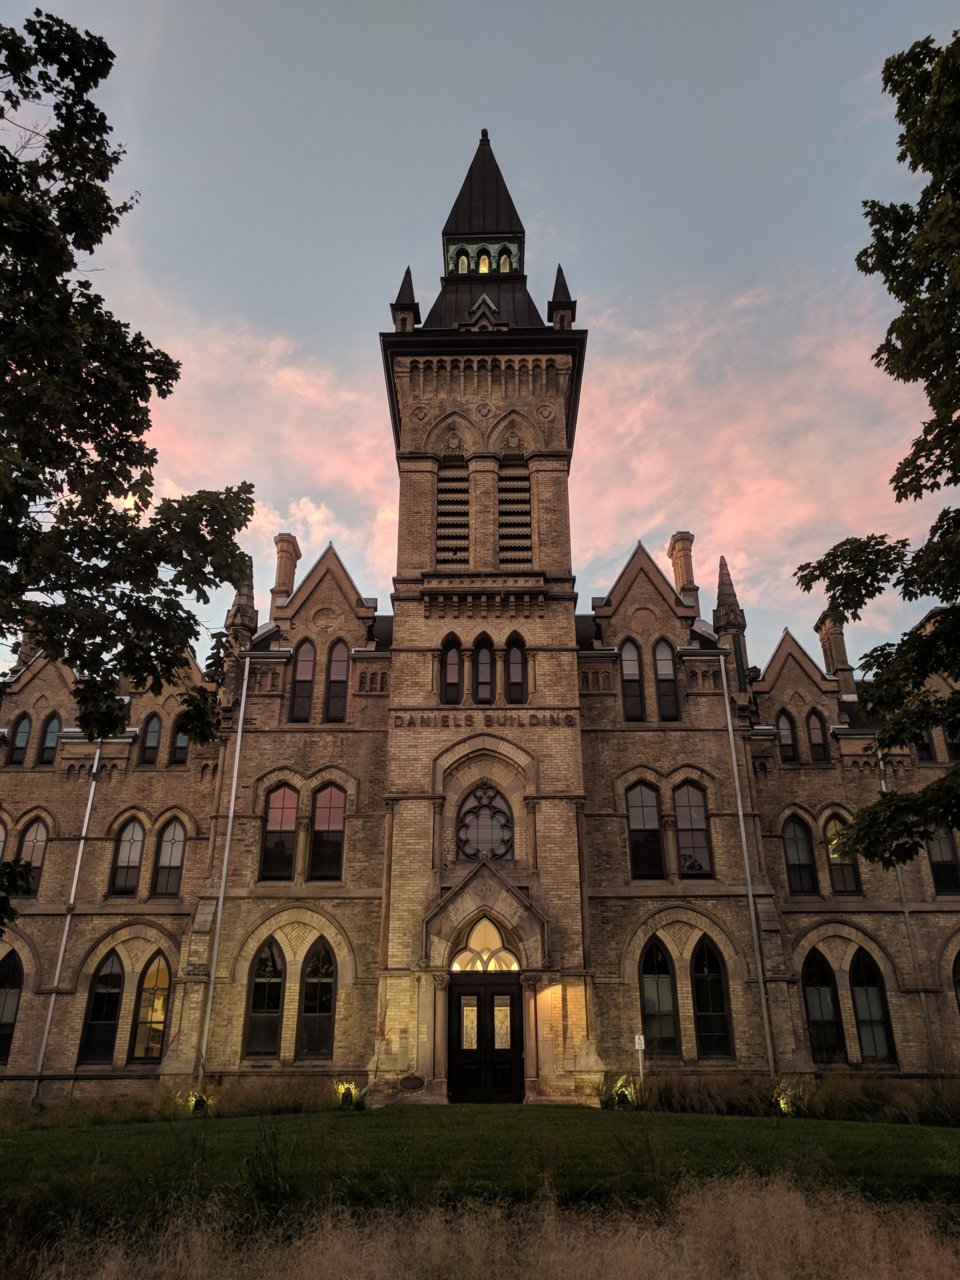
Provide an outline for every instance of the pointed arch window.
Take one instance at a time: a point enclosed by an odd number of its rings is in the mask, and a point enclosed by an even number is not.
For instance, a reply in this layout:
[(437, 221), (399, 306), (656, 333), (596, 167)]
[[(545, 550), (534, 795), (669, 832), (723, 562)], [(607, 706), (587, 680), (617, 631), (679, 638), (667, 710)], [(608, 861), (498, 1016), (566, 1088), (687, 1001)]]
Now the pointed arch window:
[(91, 982), (86, 1015), (79, 1050), (78, 1063), (111, 1063), (113, 1058), (124, 980), (122, 965), (116, 951), (111, 951), (99, 965)]
[(132, 819), (125, 824), (117, 838), (110, 884), (110, 893), (115, 896), (135, 896), (139, 881), (144, 841), (144, 830), (139, 821)]
[(145, 720), (140, 733), (140, 745), (139, 764), (144, 765), (151, 765), (156, 764), (158, 759), (161, 731), (161, 722), (159, 716), (152, 714)]
[(174, 723), (170, 748), (169, 765), (182, 766), (187, 764), (189, 751), (189, 739), (183, 717), (179, 717)]
[(926, 841), (935, 891), (937, 895), (953, 895), (960, 894), (960, 862), (958, 862), (957, 849), (953, 835), (944, 829), (939, 829)]
[(804, 822), (795, 817), (787, 820), (783, 827), (782, 835), (786, 864), (788, 887), (791, 894), (814, 894), (818, 892), (818, 884), (811, 837), (809, 829)]
[(511, 704), (525, 704), (527, 700), (527, 656), (523, 642), (517, 637), (508, 642), (506, 653), (506, 690), (507, 702)]
[(654, 1057), (678, 1055), (679, 1051), (676, 987), (673, 966), (668, 954), (656, 937), (647, 944), (639, 963), (642, 1021), (646, 1055)]
[(7, 1064), (16, 1023), (23, 983), (23, 971), (21, 963), (16, 953), (10, 949), (0, 961), (0, 1067)]
[(20, 839), (19, 854), (23, 863), (29, 865), (30, 879), (28, 896), (36, 896), (41, 877), (48, 837), (47, 827), (42, 820), (36, 819), (24, 831)]
[(275, 1057), (279, 1054), (285, 979), (285, 966), (282, 951), (272, 937), (263, 944), (253, 961), (250, 969), (245, 1050), (247, 1056)]
[(451, 964), (451, 972), (517, 972), (520, 968), (519, 960), (515, 954), (505, 947), (501, 932), (489, 918), (481, 917), (472, 928), (464, 946), (455, 956)]
[(817, 763), (829, 762), (829, 744), (825, 721), (818, 711), (812, 710), (809, 714), (807, 720), (807, 730), (811, 761)]
[(499, 269), (500, 273), (509, 273), (511, 269), (511, 259), (509, 251), (505, 248), (500, 250), (499, 261)]
[(654, 787), (638, 782), (627, 791), (627, 799), (631, 879), (661, 879), (664, 874), (659, 794)]
[(440, 692), (440, 700), (443, 705), (459, 705), (462, 700), (462, 658), (459, 641), (452, 638), (445, 643), (441, 653)]
[(705, 936), (695, 951), (691, 965), (694, 1014), (698, 1058), (731, 1057), (731, 1039), (727, 1001), (725, 969), (720, 954)]
[(845, 1041), (834, 972), (820, 951), (815, 948), (807, 955), (802, 972), (802, 988), (813, 1063), (822, 1064), (846, 1061)]
[(31, 720), (28, 714), (22, 714), (14, 723), (7, 755), (7, 764), (15, 766), (23, 765), (26, 759), (31, 727)]
[(456, 269), (458, 274), (467, 274), (469, 267), (469, 260), (467, 252), (462, 250), (458, 252), (456, 259)]
[(347, 685), (349, 664), (349, 651), (345, 641), (339, 640), (331, 647), (328, 664), (325, 719), (329, 722), (343, 722), (346, 717)]
[(486, 857), (495, 860), (511, 860), (514, 855), (514, 832), (512, 814), (506, 798), (487, 782), (482, 782), (469, 793), (461, 806), (457, 826), (457, 849), (459, 858), (470, 860)]
[(640, 652), (638, 646), (630, 639), (623, 643), (620, 652), (620, 671), (624, 718), (629, 721), (640, 721), (645, 720)]
[(154, 876), (153, 891), (154, 896), (176, 897), (180, 891), (186, 836), (183, 824), (175, 818), (164, 827), (159, 838)]
[(674, 790), (674, 802), (677, 824), (677, 836), (679, 875), (685, 878), (700, 878), (712, 876), (712, 856), (704, 792), (693, 783), (685, 783)]
[(336, 880), (342, 878), (346, 793), (336, 785), (327, 785), (317, 792), (314, 799), (313, 824), (309, 880)]
[(958, 1007), (958, 1012), (960, 1012), (960, 952), (958, 952), (954, 961), (952, 974), (954, 989)]
[(148, 962), (143, 971), (138, 985), (136, 1011), (132, 1030), (129, 1057), (130, 1061), (147, 1062), (159, 1062), (162, 1056), (168, 1009), (170, 989), (170, 969), (162, 952), (158, 951)]
[(478, 253), (477, 264), (478, 273), (483, 274), (489, 273), (491, 268), (491, 258), (488, 250), (482, 250)]
[(883, 977), (876, 963), (864, 949), (860, 948), (855, 955), (850, 972), (851, 987), (862, 1061), (867, 1062), (895, 1062), (893, 1037)]
[(794, 723), (788, 713), (781, 711), (776, 719), (776, 729), (780, 760), (784, 763), (795, 763), (797, 759), (796, 737)]
[(297, 1058), (331, 1058), (333, 1052), (336, 999), (336, 967), (333, 955), (325, 940), (319, 939), (311, 949), (304, 963), (302, 972), (297, 1049)]
[(476, 705), (489, 705), (493, 703), (495, 695), (495, 671), (493, 647), (489, 639), (483, 638), (476, 642), (473, 657), (473, 699)]
[(295, 722), (308, 722), (311, 714), (316, 660), (316, 649), (311, 641), (305, 640), (298, 647), (294, 661), (293, 676), (290, 707), (290, 721)]
[(846, 824), (834, 816), (827, 821), (824, 830), (832, 892), (836, 894), (859, 894), (861, 890), (858, 865), (855, 855), (841, 852), (837, 846), (837, 839)]
[(915, 740), (915, 744), (918, 762), (923, 763), (936, 763), (936, 757), (932, 736), (928, 729), (924, 729)]
[(664, 721), (679, 721), (679, 698), (677, 685), (673, 647), (666, 640), (662, 640), (654, 647), (654, 662), (656, 674), (656, 682), (659, 720)]
[(268, 794), (265, 827), (261, 857), (260, 880), (289, 880), (293, 878), (296, 850), (296, 832), (299, 797), (297, 791), (285, 784), (275, 788)]
[(40, 747), (37, 758), (37, 764), (42, 766), (54, 764), (57, 745), (63, 722), (57, 713), (53, 713), (46, 720), (42, 730)]

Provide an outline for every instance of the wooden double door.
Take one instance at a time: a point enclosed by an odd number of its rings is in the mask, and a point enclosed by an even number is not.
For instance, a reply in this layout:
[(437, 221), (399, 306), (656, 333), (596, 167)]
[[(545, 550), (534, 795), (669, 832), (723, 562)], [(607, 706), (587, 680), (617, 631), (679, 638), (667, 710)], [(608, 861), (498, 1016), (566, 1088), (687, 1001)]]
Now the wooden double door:
[(521, 985), (514, 974), (452, 974), (449, 989), (448, 1095), (451, 1102), (522, 1102), (524, 1093), (522, 998)]

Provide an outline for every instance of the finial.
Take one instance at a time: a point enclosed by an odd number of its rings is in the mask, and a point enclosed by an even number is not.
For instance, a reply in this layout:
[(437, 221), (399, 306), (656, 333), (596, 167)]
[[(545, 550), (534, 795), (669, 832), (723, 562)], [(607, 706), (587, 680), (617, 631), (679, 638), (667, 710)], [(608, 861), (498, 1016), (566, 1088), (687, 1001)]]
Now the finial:
[(481, 133), (481, 142), (489, 142), (489, 136), (487, 128), (482, 128)]

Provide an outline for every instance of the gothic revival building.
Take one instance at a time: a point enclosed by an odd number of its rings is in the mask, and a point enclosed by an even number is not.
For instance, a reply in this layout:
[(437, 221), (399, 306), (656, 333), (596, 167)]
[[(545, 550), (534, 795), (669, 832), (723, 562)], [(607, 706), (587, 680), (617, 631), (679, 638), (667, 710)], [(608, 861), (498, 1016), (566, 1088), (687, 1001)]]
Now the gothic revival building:
[(70, 672), (24, 647), (1, 695), (0, 837), (32, 866), (32, 888), (0, 944), (0, 1089), (16, 1096), (134, 1096), (160, 1089), (257, 1081), (305, 1092), (332, 1079), (370, 1085), (371, 1098), (531, 1100), (583, 1098), (604, 1069), (685, 1072), (960, 1072), (960, 871), (954, 833), (942, 833), (900, 874), (836, 857), (832, 836), (882, 786), (917, 789), (957, 756), (959, 745), (938, 735), (878, 762), (838, 625), (818, 622), (824, 669), (786, 632), (762, 673), (747, 661), (745, 619), (723, 560), (711, 621), (702, 618), (689, 532), (670, 539), (671, 582), (640, 543), (608, 593), (576, 614), (567, 489), (587, 340), (560, 268), (544, 320), (526, 287), (524, 230), (485, 133), (443, 230), (443, 284), (423, 322), (407, 271), (381, 344), (400, 485), (398, 556), (391, 617), (361, 596), (332, 547), (298, 580), (296, 538), (281, 532), (268, 619), (260, 624), (251, 586), (240, 592), (226, 622), (233, 647), (220, 689), (221, 741), (191, 745), (177, 722), (178, 696), (129, 691), (129, 730), (119, 739), (89, 744), (74, 727)]

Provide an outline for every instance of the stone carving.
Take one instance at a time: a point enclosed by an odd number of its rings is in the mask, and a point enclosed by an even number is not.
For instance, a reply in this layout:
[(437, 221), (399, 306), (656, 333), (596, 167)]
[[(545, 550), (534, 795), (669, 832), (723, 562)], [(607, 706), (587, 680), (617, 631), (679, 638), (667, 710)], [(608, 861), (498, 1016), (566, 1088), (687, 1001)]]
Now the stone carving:
[(669, 926), (667, 931), (675, 944), (679, 953), (682, 953), (692, 931), (691, 926), (682, 922), (675, 922)]

